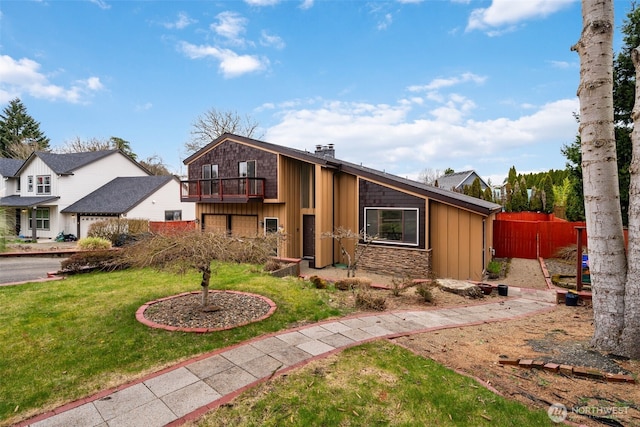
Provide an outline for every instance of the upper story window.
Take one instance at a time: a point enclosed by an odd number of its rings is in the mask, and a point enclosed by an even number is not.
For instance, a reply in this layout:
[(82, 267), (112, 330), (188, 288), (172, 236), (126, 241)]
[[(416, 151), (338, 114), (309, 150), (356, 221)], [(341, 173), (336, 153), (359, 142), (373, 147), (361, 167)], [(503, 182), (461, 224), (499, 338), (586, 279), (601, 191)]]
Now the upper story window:
[(313, 165), (302, 165), (300, 173), (300, 185), (301, 207), (304, 208), (315, 208), (315, 190), (314, 167)]
[[(257, 162), (254, 160), (249, 161), (238, 162), (238, 177), (247, 177), (252, 178), (256, 177), (256, 166)], [(258, 188), (256, 180), (247, 180), (250, 182), (243, 182), (246, 180), (242, 180), (239, 184), (245, 188), (239, 190), (242, 194), (246, 191), (249, 194), (255, 194)]]
[(27, 179), (28, 184), (28, 188), (27, 191), (29, 192), (33, 192), (33, 176), (28, 176)]
[(218, 165), (216, 164), (206, 164), (202, 166), (202, 179), (214, 179), (218, 178)]
[(17, 181), (16, 192), (18, 192), (18, 194), (21, 190), (21, 183), (20, 179), (15, 180)]
[(218, 194), (218, 181), (205, 181), (208, 180), (214, 180), (218, 178), (218, 165), (214, 164), (206, 164), (202, 166), (202, 179), (204, 180), (201, 185), (202, 185), (202, 194), (207, 195), (214, 194)]
[(378, 242), (401, 244), (418, 245), (418, 209), (412, 208), (365, 208), (365, 231), (367, 240), (372, 240)]
[(51, 176), (49, 175), (38, 175), (36, 178), (36, 194), (44, 194), (46, 195), (51, 194)]
[(247, 161), (239, 162), (239, 176), (242, 177), (256, 177), (256, 161), (254, 160), (250, 160), (252, 161)]

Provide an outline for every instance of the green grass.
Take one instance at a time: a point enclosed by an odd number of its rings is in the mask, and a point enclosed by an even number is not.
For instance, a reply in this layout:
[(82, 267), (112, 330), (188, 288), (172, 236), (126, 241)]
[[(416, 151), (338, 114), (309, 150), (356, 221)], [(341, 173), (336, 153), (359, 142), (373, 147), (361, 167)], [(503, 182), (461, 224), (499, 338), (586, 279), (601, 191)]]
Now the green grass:
[(196, 273), (182, 276), (148, 270), (137, 270), (72, 276), (62, 281), (29, 284), (0, 288), (0, 426), (40, 410), (95, 393), (102, 389), (120, 384), (124, 380), (157, 370), (165, 365), (267, 333), (283, 329), (298, 321), (315, 321), (340, 314), (338, 310), (328, 305), (328, 291), (319, 291), (296, 279), (284, 280), (255, 273), (255, 267), (244, 265), (223, 265), (211, 279), (212, 289), (240, 290), (261, 294), (273, 300), (279, 308), (269, 319), (232, 330), (205, 334), (179, 333), (149, 328), (136, 321), (135, 312), (143, 303), (162, 297), (199, 289), (200, 278)]
[(257, 386), (235, 399), (233, 403), (219, 408), (192, 424), (201, 427), (209, 427), (225, 425), (242, 426), (473, 426), (553, 426), (545, 410), (531, 411), (522, 404), (499, 397), (467, 377), (458, 374), (429, 359), (422, 358), (405, 349), (382, 340), (347, 349), (338, 355), (313, 362), (301, 369)]

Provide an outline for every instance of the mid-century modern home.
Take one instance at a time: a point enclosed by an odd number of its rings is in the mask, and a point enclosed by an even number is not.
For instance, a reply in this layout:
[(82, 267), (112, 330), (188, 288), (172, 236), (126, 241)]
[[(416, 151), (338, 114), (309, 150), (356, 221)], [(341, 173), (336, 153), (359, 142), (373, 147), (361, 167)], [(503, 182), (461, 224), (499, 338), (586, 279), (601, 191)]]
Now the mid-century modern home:
[(307, 258), (316, 269), (345, 262), (340, 246), (325, 234), (340, 228), (363, 233), (358, 245), (366, 245), (366, 251), (358, 263), (358, 268), (406, 277), (428, 277), (432, 271), (437, 277), (480, 280), (491, 258), (493, 237), (493, 218), (502, 209), (499, 205), (336, 159), (334, 145), (316, 146), (314, 152), (303, 151), (231, 134), (224, 134), (183, 161), (188, 167), (188, 179), (182, 182), (181, 200), (195, 202), (197, 219), (201, 224), (202, 229), (248, 236), (277, 230), (287, 236), (279, 252), (280, 257)]
[[(77, 153), (66, 153), (34, 152), (27, 160), (0, 159), (0, 171), (2, 182), (0, 189), (0, 205), (16, 225), (16, 234), (43, 239), (54, 239), (60, 231), (85, 238), (90, 225), (96, 221), (114, 217), (144, 218), (152, 221), (183, 220), (195, 220), (195, 208), (192, 203), (182, 203), (180, 199), (180, 181), (174, 176), (157, 177), (152, 175), (136, 161), (118, 149)], [(34, 222), (37, 229), (31, 228)]]

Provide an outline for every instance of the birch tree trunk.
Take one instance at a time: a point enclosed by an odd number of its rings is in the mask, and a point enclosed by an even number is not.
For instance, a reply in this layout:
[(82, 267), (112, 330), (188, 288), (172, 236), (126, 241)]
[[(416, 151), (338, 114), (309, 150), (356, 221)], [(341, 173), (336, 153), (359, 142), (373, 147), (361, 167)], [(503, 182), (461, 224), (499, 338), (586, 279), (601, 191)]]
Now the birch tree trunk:
[(631, 135), (632, 149), (632, 158), (630, 166), (629, 211), (628, 231), (629, 235), (627, 279), (625, 288), (624, 311), (624, 327), (621, 339), (621, 354), (635, 359), (640, 359), (640, 50), (636, 48), (631, 51), (631, 57), (634, 64), (636, 79), (634, 107), (632, 113), (634, 127)]
[(580, 102), (580, 129), (585, 208), (588, 238), (588, 248), (593, 298), (594, 320), (594, 334), (591, 344), (599, 350), (621, 353), (621, 336), (624, 325), (624, 298), (626, 278), (626, 259), (619, 194), (613, 114), (613, 0), (582, 0), (583, 29), (580, 39), (572, 49), (577, 51), (580, 57), (580, 84), (578, 90)]

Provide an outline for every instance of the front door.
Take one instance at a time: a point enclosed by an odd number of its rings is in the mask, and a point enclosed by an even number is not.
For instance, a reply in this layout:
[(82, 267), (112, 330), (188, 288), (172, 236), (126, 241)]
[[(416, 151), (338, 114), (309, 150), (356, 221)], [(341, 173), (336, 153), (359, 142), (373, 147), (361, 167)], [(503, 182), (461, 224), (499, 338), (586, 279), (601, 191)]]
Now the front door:
[(315, 215), (303, 215), (303, 257), (315, 257)]

